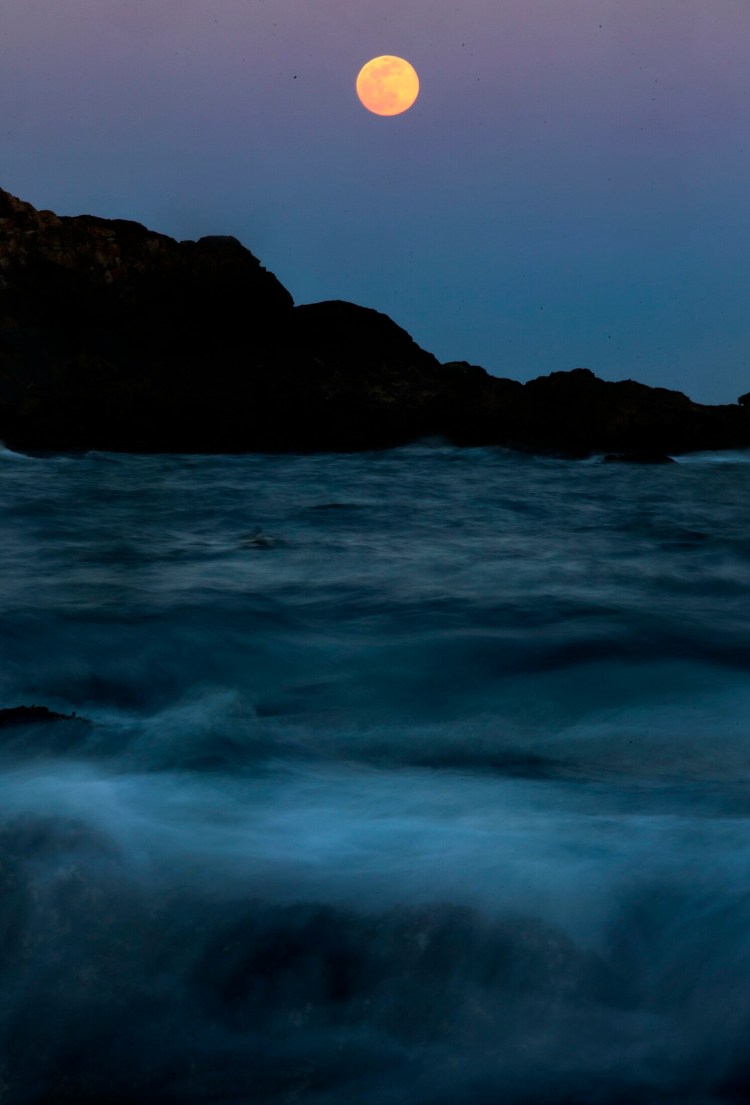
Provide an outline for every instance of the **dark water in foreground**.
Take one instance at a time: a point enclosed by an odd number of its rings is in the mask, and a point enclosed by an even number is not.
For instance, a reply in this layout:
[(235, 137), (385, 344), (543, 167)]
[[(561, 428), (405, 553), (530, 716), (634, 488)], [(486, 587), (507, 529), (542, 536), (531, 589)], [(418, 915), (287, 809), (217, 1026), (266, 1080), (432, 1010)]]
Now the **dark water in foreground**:
[[(422, 446), (354, 457), (131, 458), (108, 455), (38, 460), (0, 453), (0, 706), (39, 703), (92, 719), (0, 733), (0, 1101), (5, 1105), (287, 1105), (708, 1105), (750, 1098), (750, 455), (699, 457), (660, 469), (523, 458), (499, 451)], [(258, 525), (270, 539), (267, 548), (246, 538)]]

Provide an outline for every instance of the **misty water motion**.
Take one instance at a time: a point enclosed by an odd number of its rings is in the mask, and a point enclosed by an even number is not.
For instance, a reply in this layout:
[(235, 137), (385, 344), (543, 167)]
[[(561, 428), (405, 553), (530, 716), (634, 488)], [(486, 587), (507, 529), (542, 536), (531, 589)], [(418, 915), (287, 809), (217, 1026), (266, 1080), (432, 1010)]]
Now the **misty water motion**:
[(312, 1105), (634, 1105), (744, 1102), (750, 1090), (750, 643), (748, 637), (750, 454), (713, 454), (661, 468), (567, 462), (428, 444), (357, 456), (131, 457), (107, 454), (45, 458), (0, 454), (1, 705), (42, 704), (78, 719), (9, 727), (0, 731), (0, 1100), (16, 1105), (235, 1105), (300, 1102)]

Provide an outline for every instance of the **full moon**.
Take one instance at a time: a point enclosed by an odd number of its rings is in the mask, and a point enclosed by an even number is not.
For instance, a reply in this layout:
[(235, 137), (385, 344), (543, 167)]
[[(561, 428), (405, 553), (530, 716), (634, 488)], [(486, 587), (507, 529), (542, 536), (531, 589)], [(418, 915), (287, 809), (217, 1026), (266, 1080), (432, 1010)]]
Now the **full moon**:
[(357, 95), (362, 103), (370, 112), (383, 116), (390, 116), (403, 113), (413, 105), (419, 93), (419, 81), (417, 73), (411, 64), (403, 58), (390, 55), (384, 55), (373, 58), (362, 67), (357, 77), (356, 86)]

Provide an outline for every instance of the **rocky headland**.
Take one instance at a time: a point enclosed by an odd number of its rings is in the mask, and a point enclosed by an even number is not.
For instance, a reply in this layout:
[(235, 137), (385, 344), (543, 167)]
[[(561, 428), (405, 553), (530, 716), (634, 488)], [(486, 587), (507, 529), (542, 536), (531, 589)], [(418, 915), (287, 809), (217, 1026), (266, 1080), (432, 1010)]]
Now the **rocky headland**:
[(587, 369), (558, 372), (522, 384), (461, 361), (442, 364), (383, 313), (337, 300), (296, 307), (286, 289), (233, 237), (211, 237), (179, 242), (132, 222), (87, 216), (63, 217), (39, 210), (0, 189), (0, 438), (10, 449), (30, 451), (95, 449), (134, 452), (354, 451), (406, 442), (436, 434), (466, 445), (491, 444), (576, 458), (599, 453), (645, 462), (688, 451), (750, 447), (750, 394), (734, 405), (710, 406), (693, 403), (685, 394), (628, 381), (604, 382)]

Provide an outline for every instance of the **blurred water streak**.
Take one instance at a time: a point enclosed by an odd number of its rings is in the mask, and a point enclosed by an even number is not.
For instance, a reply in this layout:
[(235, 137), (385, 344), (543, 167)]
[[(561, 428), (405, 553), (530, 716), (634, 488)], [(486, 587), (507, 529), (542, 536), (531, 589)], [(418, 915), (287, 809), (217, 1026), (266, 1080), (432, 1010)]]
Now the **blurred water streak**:
[(390, 1105), (537, 1105), (744, 1102), (750, 1090), (750, 635), (750, 454), (708, 455), (661, 467), (577, 463), (429, 443), (356, 456), (132, 457), (107, 454), (40, 458), (0, 452), (0, 707), (37, 703), (91, 719), (0, 730), (0, 1101), (12, 1103), (284, 1103)]

